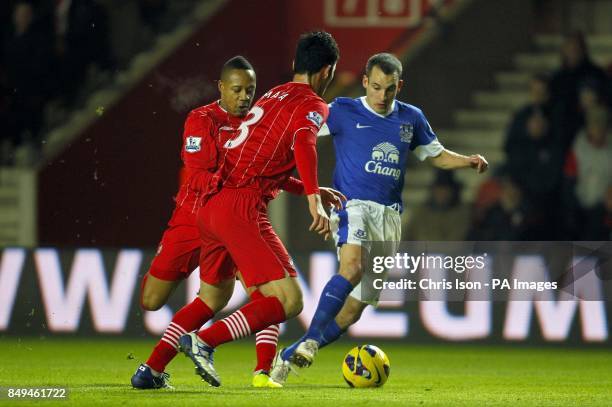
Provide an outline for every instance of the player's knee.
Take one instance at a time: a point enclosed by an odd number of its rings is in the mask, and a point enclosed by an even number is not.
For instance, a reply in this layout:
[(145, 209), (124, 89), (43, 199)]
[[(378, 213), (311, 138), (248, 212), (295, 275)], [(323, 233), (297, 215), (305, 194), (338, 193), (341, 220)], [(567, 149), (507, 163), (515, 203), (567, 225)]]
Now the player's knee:
[(178, 283), (178, 281), (168, 281), (160, 279), (151, 274), (150, 270), (144, 277), (141, 285), (140, 304), (143, 309), (149, 311), (157, 311), (165, 305), (170, 295)]
[(276, 297), (282, 306), (285, 314), (286, 319), (293, 318), (301, 312), (303, 308), (303, 304), (302, 293), (298, 283), (297, 284), (296, 279), (287, 277), (286, 279), (275, 281), (259, 286), (259, 290), (263, 296), (270, 297)]
[(281, 303), (283, 307), (285, 313), (286, 319), (292, 318), (300, 314), (303, 308), (303, 300), (301, 290), (297, 289), (289, 289), (287, 290), (283, 290), (277, 297)]
[(302, 311), (304, 308), (304, 300), (303, 302), (302, 297), (301, 295), (297, 298), (293, 298), (287, 303), (287, 307), (285, 310), (285, 314), (288, 320), (289, 319), (298, 316)]
[(234, 291), (234, 279), (228, 279), (219, 282), (215, 285), (211, 285), (202, 281), (201, 282), (198, 296), (202, 302), (208, 306), (214, 313), (221, 311), (228, 303)]
[(198, 294), (198, 296), (203, 303), (214, 313), (221, 311), (228, 303), (230, 298), (222, 295), (220, 296), (214, 296), (208, 295), (210, 296)]
[(344, 260), (340, 266), (340, 275), (341, 275), (354, 285), (360, 282), (363, 274), (362, 268), (361, 259), (357, 257), (351, 257)]
[(283, 307), (285, 311), (286, 318), (289, 319), (294, 317), (300, 314), (303, 309), (303, 300), (300, 294), (299, 298), (294, 298), (288, 299), (283, 303)]
[(153, 293), (143, 293), (141, 300), (141, 306), (144, 310), (149, 311), (156, 311), (160, 309), (166, 303), (166, 298), (157, 294)]

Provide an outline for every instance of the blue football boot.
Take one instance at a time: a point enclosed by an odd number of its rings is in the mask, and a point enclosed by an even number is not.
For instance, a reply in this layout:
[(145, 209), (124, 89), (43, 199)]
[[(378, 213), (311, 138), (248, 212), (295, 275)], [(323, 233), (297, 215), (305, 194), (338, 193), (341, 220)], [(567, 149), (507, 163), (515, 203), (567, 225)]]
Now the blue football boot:
[(138, 368), (134, 374), (131, 379), (131, 383), (133, 388), (140, 389), (161, 389), (159, 388), (174, 389), (169, 383), (169, 379), (170, 375), (164, 372), (159, 376), (154, 376), (152, 372), (150, 367), (142, 363)]

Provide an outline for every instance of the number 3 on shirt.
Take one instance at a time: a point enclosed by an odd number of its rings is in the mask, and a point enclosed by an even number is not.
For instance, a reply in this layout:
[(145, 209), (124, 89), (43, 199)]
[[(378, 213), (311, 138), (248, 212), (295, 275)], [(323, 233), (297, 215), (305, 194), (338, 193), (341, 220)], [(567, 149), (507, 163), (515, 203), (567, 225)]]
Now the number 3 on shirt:
[(243, 143), (247, 139), (249, 132), (249, 126), (250, 126), (258, 122), (262, 117), (264, 112), (262, 108), (258, 106), (254, 106), (249, 112), (249, 118), (243, 121), (239, 127), (240, 133), (236, 138), (228, 140), (223, 146), (228, 149), (232, 149), (237, 147)]

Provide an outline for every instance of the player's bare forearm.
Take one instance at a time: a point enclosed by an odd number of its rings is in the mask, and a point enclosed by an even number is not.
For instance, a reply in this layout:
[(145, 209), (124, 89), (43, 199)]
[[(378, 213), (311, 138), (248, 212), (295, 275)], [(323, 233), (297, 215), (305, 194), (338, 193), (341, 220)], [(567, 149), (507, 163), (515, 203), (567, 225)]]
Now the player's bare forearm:
[(437, 156), (431, 158), (431, 161), (434, 166), (441, 169), (449, 170), (465, 168), (474, 168), (479, 173), (485, 172), (488, 168), (488, 162), (484, 157), (478, 154), (466, 156), (447, 149)]
[(450, 150), (445, 149), (437, 156), (431, 158), (431, 161), (434, 166), (441, 169), (449, 170), (465, 168), (469, 167), (471, 165), (469, 157), (464, 155), (459, 154)]

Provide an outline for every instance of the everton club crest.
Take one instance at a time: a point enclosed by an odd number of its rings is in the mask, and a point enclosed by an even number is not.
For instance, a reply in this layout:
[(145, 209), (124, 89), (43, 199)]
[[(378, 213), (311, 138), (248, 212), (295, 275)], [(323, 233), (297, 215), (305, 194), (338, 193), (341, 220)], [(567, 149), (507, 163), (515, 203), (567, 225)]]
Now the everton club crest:
[(404, 124), (400, 125), (400, 133), (399, 133), (401, 142), (410, 143), (413, 137), (413, 125), (409, 123)]

